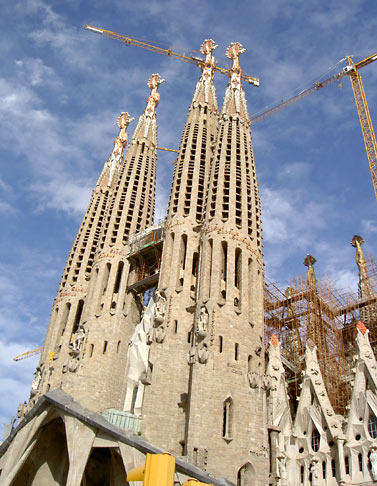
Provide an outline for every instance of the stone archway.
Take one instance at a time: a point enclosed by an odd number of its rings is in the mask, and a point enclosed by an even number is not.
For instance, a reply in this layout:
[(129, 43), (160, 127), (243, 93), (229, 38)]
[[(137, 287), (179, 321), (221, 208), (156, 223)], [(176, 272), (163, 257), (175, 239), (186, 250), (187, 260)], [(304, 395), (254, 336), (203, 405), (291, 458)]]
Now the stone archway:
[(237, 486), (251, 486), (255, 484), (256, 484), (255, 477), (256, 479), (256, 475), (254, 467), (249, 462), (245, 464), (238, 470), (237, 477)]
[(118, 448), (110, 447), (95, 447), (92, 450), (85, 469), (83, 483), (86, 486), (124, 486), (126, 483), (126, 473), (120, 453)]
[(69, 463), (68, 459), (67, 444), (64, 423), (61, 418), (56, 418), (46, 425), (41, 427), (41, 432), (37, 441), (32, 451), (12, 482), (12, 486), (60, 486), (66, 484)]

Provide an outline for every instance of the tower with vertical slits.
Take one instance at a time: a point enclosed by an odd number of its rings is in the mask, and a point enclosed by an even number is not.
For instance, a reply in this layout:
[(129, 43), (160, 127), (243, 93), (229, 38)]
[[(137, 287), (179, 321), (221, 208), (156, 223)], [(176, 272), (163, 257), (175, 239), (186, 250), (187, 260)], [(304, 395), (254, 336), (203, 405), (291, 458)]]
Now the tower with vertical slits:
[(212, 160), (204, 221), (200, 231), (200, 253), (199, 282), (195, 312), (194, 333), (190, 357), (190, 371), (189, 404), (186, 435), (186, 450), (189, 459), (234, 481), (245, 485), (244, 477), (251, 475), (258, 484), (268, 484), (268, 437), (266, 425), (265, 387), (263, 383), (265, 369), (263, 335), (263, 283), (264, 279), (259, 195), (251, 139), (249, 117), (245, 97), (240, 78), (242, 73), (238, 57), (244, 50), (240, 43), (233, 43), (228, 48), (227, 55), (233, 62), (221, 112), (217, 139)]
[(196, 89), (182, 137), (180, 149), (175, 168), (169, 204), (159, 290), (167, 303), (164, 318), (157, 328), (163, 328), (163, 339), (152, 342), (149, 357), (153, 372), (145, 391), (142, 413), (142, 431), (146, 438), (168, 450), (187, 457), (190, 462), (241, 484), (251, 475), (263, 485), (268, 481), (268, 442), (264, 386), (263, 303), (263, 272), (260, 206), (250, 131), (250, 124), (244, 92), (241, 85), (241, 70), (237, 56), (244, 51), (238, 42), (228, 47), (227, 54), (233, 62), (221, 112), (218, 116), (211, 77), (204, 70)]
[[(156, 330), (164, 330), (157, 335), (164, 338), (154, 338), (150, 350), (149, 361), (153, 370), (151, 383), (145, 387), (142, 416), (142, 432), (150, 440), (179, 455), (185, 455), (185, 440), (188, 406), (188, 395), (190, 375), (188, 357), (192, 342), (196, 301), (199, 279), (200, 241), (200, 229), (202, 224), (213, 150), (216, 142), (218, 123), (218, 113), (216, 93), (213, 81), (214, 60), (212, 53), (216, 46), (213, 40), (209, 39), (202, 44), (201, 51), (206, 57), (202, 72), (194, 93), (183, 132), (178, 155), (175, 165), (166, 220), (165, 237), (158, 288), (166, 303), (166, 309), (163, 322), (157, 326)], [(169, 433), (164, 423), (165, 417), (169, 417)]]
[(130, 120), (128, 113), (122, 114), (117, 121), (121, 131), (114, 143), (114, 149), (101, 174), (70, 254), (54, 306), (41, 359), (34, 382), (34, 398), (47, 390), (60, 387), (90, 409), (100, 411), (110, 407), (122, 408), (123, 384), (129, 338), (140, 316), (141, 306), (139, 299), (127, 293), (127, 286), (132, 278), (127, 258), (129, 237), (151, 225), (154, 217), (157, 137), (156, 110), (159, 100), (158, 86), (163, 81), (158, 74), (153, 74), (148, 83), (151, 93), (147, 100), (147, 105), (139, 120), (126, 154), (123, 159), (123, 150), (127, 140), (125, 130)]

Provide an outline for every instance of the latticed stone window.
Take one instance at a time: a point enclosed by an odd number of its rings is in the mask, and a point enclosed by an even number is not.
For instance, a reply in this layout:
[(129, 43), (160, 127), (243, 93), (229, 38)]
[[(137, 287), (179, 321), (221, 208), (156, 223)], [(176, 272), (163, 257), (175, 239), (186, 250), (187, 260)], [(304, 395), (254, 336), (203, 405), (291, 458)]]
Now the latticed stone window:
[(376, 438), (377, 436), (377, 419), (373, 412), (370, 412), (368, 423), (368, 431), (370, 435), (372, 438)]
[(320, 435), (317, 429), (315, 428), (313, 428), (313, 430), (311, 438), (311, 446), (314, 452), (316, 452), (319, 450), (320, 444)]

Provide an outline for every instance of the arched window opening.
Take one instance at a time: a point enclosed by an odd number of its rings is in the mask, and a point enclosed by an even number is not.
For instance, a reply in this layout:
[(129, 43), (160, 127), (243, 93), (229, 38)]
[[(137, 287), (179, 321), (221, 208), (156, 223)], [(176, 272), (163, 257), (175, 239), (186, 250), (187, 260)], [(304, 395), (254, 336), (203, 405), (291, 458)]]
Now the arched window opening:
[(304, 484), (304, 467), (303, 464), (300, 468), (300, 484)]
[(326, 479), (326, 461), (323, 461), (322, 464), (322, 475), (323, 479)]
[(221, 336), (219, 336), (219, 353), (222, 353), (223, 351), (223, 337)]
[(336, 477), (336, 463), (335, 459), (332, 459), (331, 461), (332, 477)]
[(64, 333), (65, 329), (68, 319), (71, 307), (71, 303), (66, 303), (65, 307), (64, 305), (64, 310), (61, 323), (61, 330), (62, 328), (61, 335), (65, 334)]
[(118, 265), (117, 272), (114, 286), (114, 290), (113, 293), (116, 294), (119, 292), (120, 285), (122, 277), (123, 267), (124, 267), (124, 263), (122, 261), (118, 263)]
[(83, 300), (79, 300), (76, 310), (76, 311), (73, 328), (72, 333), (75, 333), (78, 329), (82, 314), (84, 303), (84, 301)]
[(102, 295), (104, 295), (106, 291), (110, 274), (111, 266), (110, 262), (109, 264), (108, 262), (105, 267), (104, 272), (102, 284)]
[(108, 341), (104, 341), (103, 352), (103, 354), (105, 354), (107, 350), (108, 345)]
[(358, 456), (359, 471), (362, 472), (363, 470), (363, 457), (362, 453), (359, 453)]
[(235, 360), (238, 361), (239, 357), (239, 344), (237, 343), (235, 343)]
[(226, 298), (227, 276), (228, 251), (228, 247), (227, 242), (223, 242), (221, 243), (222, 255), (222, 260), (221, 281), (221, 289), (220, 287), (221, 298), (225, 300)]
[(320, 435), (318, 431), (314, 426), (313, 429), (311, 439), (311, 446), (314, 452), (316, 452), (319, 450), (320, 444)]
[(252, 355), (249, 355), (248, 358), (248, 372), (250, 373), (254, 370), (252, 369), (253, 367), (253, 360)]
[(94, 348), (94, 344), (90, 344), (89, 358), (90, 357), (94, 356), (93, 355)]
[(118, 341), (117, 346), (117, 353), (119, 353), (121, 342), (122, 341)]
[(241, 250), (240, 248), (236, 248), (235, 253), (235, 259), (234, 278), (234, 284), (235, 288), (240, 289), (241, 279)]
[(196, 277), (198, 272), (199, 254), (196, 252), (194, 252), (192, 262), (192, 274), (195, 278)]
[(223, 438), (226, 440), (231, 440), (232, 438), (233, 418), (234, 408), (233, 401), (231, 397), (229, 397), (224, 401), (223, 408)]
[(368, 430), (369, 434), (373, 439), (377, 437), (377, 419), (373, 412), (371, 411), (370, 411), (368, 423)]
[(347, 454), (345, 457), (345, 471), (348, 476), (350, 473), (349, 458), (349, 457)]
[(237, 474), (237, 486), (248, 486), (252, 484), (253, 484), (253, 480), (255, 479), (255, 472), (251, 464), (247, 463), (240, 468)]

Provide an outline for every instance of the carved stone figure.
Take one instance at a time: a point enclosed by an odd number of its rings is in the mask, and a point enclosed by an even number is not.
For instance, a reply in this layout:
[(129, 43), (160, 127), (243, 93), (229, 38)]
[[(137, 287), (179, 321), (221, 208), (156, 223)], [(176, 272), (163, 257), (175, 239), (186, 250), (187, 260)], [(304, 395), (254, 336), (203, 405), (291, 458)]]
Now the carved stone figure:
[(376, 446), (372, 446), (370, 450), (370, 455), (369, 457), (371, 465), (371, 473), (374, 481), (376, 481), (377, 479), (377, 448)]
[(74, 335), (71, 344), (72, 349), (76, 351), (80, 351), (82, 347), (82, 345), (85, 339), (86, 335), (85, 325), (84, 324), (80, 324), (77, 331)]
[[(136, 327), (129, 343), (127, 359), (127, 363), (126, 394), (124, 408), (125, 411), (131, 411), (135, 406), (135, 401), (142, 400), (142, 386), (139, 390), (139, 385), (145, 380), (148, 374), (149, 364), (149, 347), (155, 335), (153, 327), (156, 302), (155, 301), (157, 290), (155, 295), (151, 298), (139, 324)], [(134, 390), (137, 390), (136, 395)]]
[(165, 318), (166, 308), (166, 299), (164, 295), (156, 289), (156, 294), (154, 312), (154, 323), (156, 328), (159, 325), (163, 322)]
[(203, 364), (207, 362), (208, 360), (209, 354), (208, 345), (204, 342), (198, 346), (197, 351), (198, 359), (199, 363)]
[(34, 378), (31, 387), (31, 391), (30, 395), (31, 397), (35, 396), (39, 388), (42, 378), (42, 371), (40, 367), (37, 367), (35, 372), (34, 373)]
[(198, 321), (198, 336), (204, 338), (207, 334), (209, 317), (208, 312), (206, 308), (207, 307), (203, 305), (200, 310), (200, 313)]
[(319, 463), (318, 459), (313, 459), (312, 463), (310, 467), (311, 474), (312, 476), (311, 480), (312, 486), (318, 486), (319, 484)]

